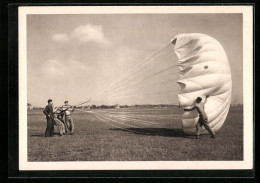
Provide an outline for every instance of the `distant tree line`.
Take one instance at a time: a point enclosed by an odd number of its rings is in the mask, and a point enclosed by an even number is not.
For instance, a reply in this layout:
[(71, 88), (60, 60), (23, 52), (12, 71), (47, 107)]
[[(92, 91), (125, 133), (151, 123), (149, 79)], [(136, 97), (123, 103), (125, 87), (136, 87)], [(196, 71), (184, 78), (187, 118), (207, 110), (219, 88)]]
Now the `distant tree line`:
[(115, 104), (117, 105), (94, 105), (96, 104), (89, 106), (91, 105), (76, 107), (77, 108), (83, 108), (88, 109), (86, 108), (93, 109), (104, 109), (121, 108), (163, 108), (178, 107), (178, 105), (168, 104), (142, 104), (136, 105), (138, 104), (134, 105), (121, 105)]
[[(145, 104), (127, 105), (117, 105), (119, 104), (113, 105), (97, 105), (93, 104), (95, 105), (78, 106), (75, 108), (82, 109), (105, 109), (122, 108), (166, 108), (179, 107), (179, 105), (171, 104)], [(37, 110), (45, 108), (43, 107), (31, 107), (33, 106), (29, 103), (27, 103), (27, 109), (30, 110)], [(238, 107), (240, 107), (244, 105), (242, 104), (231, 104), (231, 106)]]

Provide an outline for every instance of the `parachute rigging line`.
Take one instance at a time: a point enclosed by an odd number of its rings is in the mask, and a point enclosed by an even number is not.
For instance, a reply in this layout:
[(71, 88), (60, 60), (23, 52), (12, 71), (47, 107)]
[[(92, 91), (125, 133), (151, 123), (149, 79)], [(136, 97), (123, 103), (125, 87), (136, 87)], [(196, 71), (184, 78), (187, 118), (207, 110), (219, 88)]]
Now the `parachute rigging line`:
[[(135, 75), (131, 77), (129, 77), (121, 82), (115, 84), (113, 88), (110, 88), (106, 90), (106, 92), (110, 92), (110, 93), (122, 88), (122, 89), (129, 86), (129, 85), (136, 84), (137, 84), (144, 81), (145, 80), (150, 78), (159, 74), (167, 71), (174, 68), (177, 68), (177, 65), (175, 65), (170, 67), (169, 67), (165, 69), (161, 70), (158, 72), (152, 74), (148, 76), (146, 76), (143, 78), (135, 81), (131, 81), (131, 79), (133, 79), (144, 73), (146, 70), (145, 69), (140, 72), (139, 75)], [(91, 99), (98, 97), (96, 96), (102, 96), (102, 95), (104, 91), (101, 93), (100, 93)], [(128, 83), (125, 82), (129, 81), (128, 82)]]
[[(144, 134), (145, 133), (142, 133), (135, 131), (123, 128), (120, 127), (110, 123), (106, 121), (100, 117), (95, 115), (95, 116), (103, 122), (107, 124), (116, 128), (122, 129), (122, 130), (136, 133), (140, 134)], [(151, 133), (147, 133), (145, 134), (150, 134)]]
[[(125, 77), (127, 78), (127, 76), (133, 74), (130, 72), (133, 72), (137, 70), (135, 69), (139, 69), (145, 65), (155, 60), (150, 60), (152, 59), (158, 55), (166, 49), (172, 45), (170, 44), (167, 45), (156, 52), (152, 55), (146, 59), (145, 58), (145, 62), (140, 64), (141, 65), (134, 66), (133, 68), (129, 69), (131, 71), (125, 72), (129, 74)], [(87, 99), (83, 100), (84, 101), (89, 100), (96, 97), (97, 96), (101, 94), (106, 90), (112, 87), (116, 84), (117, 84), (117, 81), (111, 84), (106, 85), (95, 95)], [(82, 103), (80, 102), (79, 102), (74, 105), (77, 105), (78, 103)]]
[(121, 116), (119, 117), (123, 116), (132, 117), (135, 119), (138, 119), (143, 118), (141, 116), (148, 118), (164, 118), (168, 119), (166, 118), (175, 119), (182, 119), (179, 117), (174, 117), (174, 115), (167, 115), (155, 116), (148, 114), (143, 114), (139, 115), (141, 114), (132, 113), (128, 114), (130, 113), (117, 112), (119, 113), (111, 112), (103, 112), (100, 111), (96, 113), (105, 113), (112, 114), (116, 116)]
[(145, 85), (144, 85), (137, 87), (134, 88), (129, 90), (123, 91), (121, 90), (125, 88), (123, 88), (116, 92), (119, 92), (117, 93), (113, 93), (111, 92), (100, 96), (104, 97), (116, 95), (120, 95), (121, 93), (125, 94), (131, 92), (131, 91), (135, 91), (142, 88), (146, 88), (147, 86), (158, 85), (167, 84), (176, 82), (176, 80), (167, 80), (165, 81), (165, 80), (159, 83), (153, 83)]
[[(98, 116), (103, 118), (104, 119), (111, 120), (108, 122), (114, 121), (116, 123), (121, 124), (127, 126), (129, 126), (135, 128), (141, 128), (139, 127), (130, 125), (124, 124), (126, 123), (121, 123), (118, 121), (111, 119), (113, 118), (108, 118), (103, 116), (97, 115)], [(161, 132), (165, 133), (163, 131), (154, 129), (150, 129), (152, 131)], [(121, 128), (120, 126), (120, 128), (128, 131), (130, 129)], [(136, 132), (138, 131), (131, 130), (129, 131)], [(149, 134), (151, 133), (146, 133)], [(143, 134), (142, 132), (141, 134)]]
[(130, 127), (137, 128), (137, 126), (135, 126), (123, 123), (116, 120), (108, 116), (104, 115), (97, 115), (102, 117), (103, 117), (103, 118), (108, 120), (113, 121), (116, 123), (124, 125)]
[[(111, 115), (109, 116), (112, 117), (110, 116), (121, 119), (130, 120), (139, 121), (139, 122), (151, 125), (156, 125), (159, 123), (154, 123), (149, 121), (141, 120), (137, 118), (132, 117), (132, 119), (130, 115), (130, 117), (123, 116)], [(110, 114), (106, 114), (102, 113), (102, 115), (107, 115), (107, 116)], [(96, 113), (99, 114), (101, 113)]]
[[(132, 97), (136, 97), (144, 95), (147, 95), (160, 94), (172, 92), (178, 91), (180, 90), (167, 90), (169, 91), (164, 91), (149, 93), (145, 93), (133, 95), (119, 96), (120, 97), (115, 96), (117, 97), (103, 98), (106, 99), (110, 99), (125, 98)], [(92, 102), (101, 101), (103, 101), (103, 99), (99, 99), (101, 100), (92, 100)]]

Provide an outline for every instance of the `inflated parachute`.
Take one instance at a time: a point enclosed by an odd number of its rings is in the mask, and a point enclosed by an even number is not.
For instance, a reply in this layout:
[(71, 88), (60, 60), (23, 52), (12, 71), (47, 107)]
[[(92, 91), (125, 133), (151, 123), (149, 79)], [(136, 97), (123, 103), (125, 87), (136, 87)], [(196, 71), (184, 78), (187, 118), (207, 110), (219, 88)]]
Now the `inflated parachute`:
[[(179, 59), (180, 77), (178, 81), (181, 87), (181, 91), (178, 95), (180, 106), (187, 109), (193, 107), (197, 97), (204, 99), (206, 95), (210, 95), (205, 105), (205, 111), (208, 116), (209, 125), (215, 132), (219, 130), (223, 124), (225, 120), (229, 110), (231, 99), (231, 95), (232, 83), (229, 63), (225, 52), (220, 43), (215, 39), (207, 35), (195, 33), (191, 33), (189, 34), (180, 34), (174, 37), (172, 41), (174, 45), (174, 50)], [(199, 116), (197, 110), (193, 110), (191, 111), (184, 111), (182, 119), (183, 129), (185, 133), (192, 134), (196, 133), (195, 124), (196, 126)], [(200, 133), (207, 133), (203, 126)]]

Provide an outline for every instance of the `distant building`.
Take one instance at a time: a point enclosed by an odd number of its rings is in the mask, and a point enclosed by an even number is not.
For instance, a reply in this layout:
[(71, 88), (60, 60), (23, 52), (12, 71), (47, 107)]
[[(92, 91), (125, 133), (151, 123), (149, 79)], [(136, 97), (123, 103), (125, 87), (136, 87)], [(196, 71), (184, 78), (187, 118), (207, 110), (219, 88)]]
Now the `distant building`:
[(115, 108), (119, 109), (121, 107), (119, 106), (121, 105), (117, 104), (116, 103)]
[(27, 110), (32, 110), (33, 108), (31, 104), (29, 103), (27, 103)]
[(236, 107), (244, 106), (242, 105), (244, 104), (234, 103), (232, 104), (231, 105), (231, 106)]

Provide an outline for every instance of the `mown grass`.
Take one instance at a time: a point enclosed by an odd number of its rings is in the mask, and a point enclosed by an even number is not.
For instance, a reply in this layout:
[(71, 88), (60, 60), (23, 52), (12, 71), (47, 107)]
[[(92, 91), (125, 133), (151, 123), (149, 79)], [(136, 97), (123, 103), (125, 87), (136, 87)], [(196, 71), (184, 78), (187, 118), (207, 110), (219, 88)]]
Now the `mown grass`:
[[(51, 138), (44, 138), (44, 132), (46, 125), (46, 121), (42, 111), (28, 111), (28, 161), (168, 161), (172, 160), (176, 161), (197, 160), (243, 160), (243, 107), (231, 107), (226, 121), (221, 130), (217, 132), (217, 136), (215, 140), (210, 139), (208, 135), (202, 136), (201, 139), (196, 139), (192, 136), (187, 136), (182, 132), (181, 119), (182, 110), (177, 108), (157, 109), (128, 109), (94, 110), (94, 114), (108, 115), (112, 112), (125, 111), (132, 115), (138, 115), (139, 118), (156, 124), (143, 124), (135, 122), (122, 122), (135, 127), (131, 127), (108, 120), (104, 120), (121, 128), (117, 128), (104, 122), (90, 113), (86, 113), (82, 111), (75, 111), (73, 115), (75, 126), (75, 135), (70, 135), (58, 136), (58, 134)], [(55, 132), (58, 132), (57, 127), (55, 127)]]

